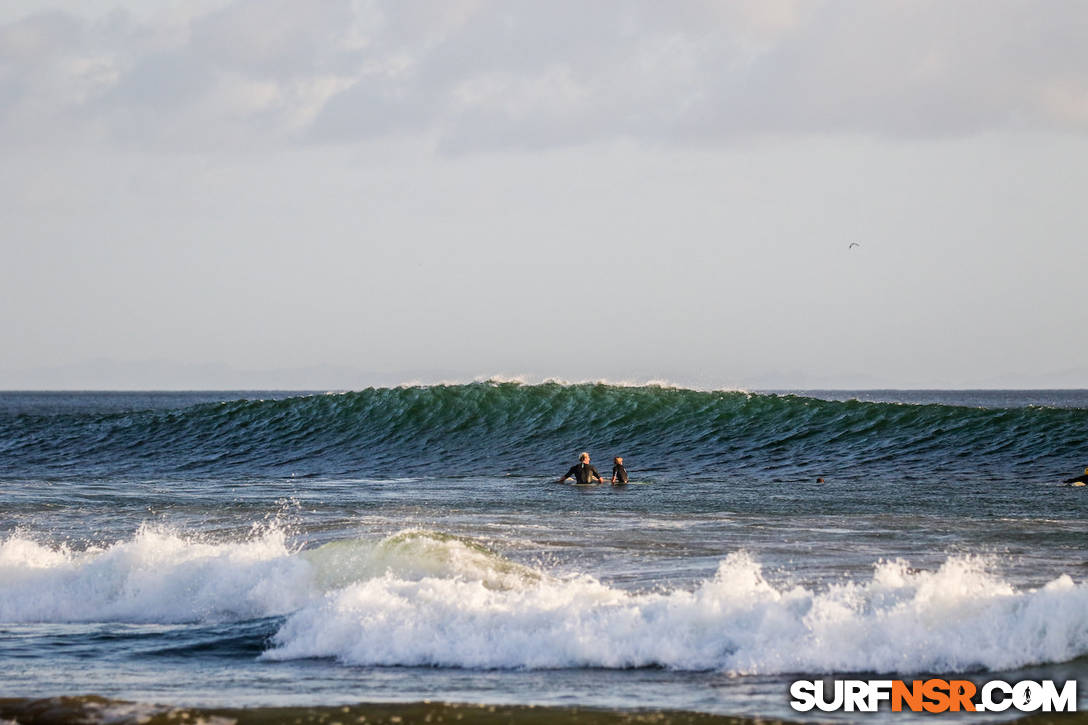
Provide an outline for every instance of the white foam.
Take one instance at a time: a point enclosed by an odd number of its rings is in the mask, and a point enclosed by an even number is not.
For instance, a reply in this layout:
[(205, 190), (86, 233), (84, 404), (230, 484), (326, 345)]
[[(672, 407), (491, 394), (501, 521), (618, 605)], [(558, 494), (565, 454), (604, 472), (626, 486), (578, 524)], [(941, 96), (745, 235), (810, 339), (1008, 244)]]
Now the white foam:
[(273, 528), (237, 543), (206, 543), (160, 528), (143, 527), (132, 539), (76, 552), (65, 546), (48, 547), (14, 534), (0, 544), (0, 622), (60, 622), (105, 621), (173, 623), (177, 622), (227, 620), (288, 613), (302, 607), (311, 593), (309, 565), (288, 549), (283, 532)]
[(224, 621), (287, 614), (298, 610), (331, 589), (390, 573), (404, 581), (433, 577), (478, 581), (488, 587), (511, 587), (540, 577), (538, 573), (495, 555), (477, 543), (433, 532), (406, 530), (377, 541), (360, 539), (335, 542), (302, 552), (288, 546), (284, 531), (277, 526), (258, 528), (241, 542), (208, 542), (161, 527), (143, 526), (131, 540), (74, 551), (64, 544), (52, 547), (37, 543), (25, 533), (11, 535), (0, 543), (0, 622), (137, 622), (172, 623), (202, 621)]
[(265, 528), (238, 542), (210, 542), (147, 526), (129, 540), (78, 551), (65, 546), (46, 546), (24, 532), (0, 541), (0, 622), (191, 622), (287, 615), (267, 659), (326, 657), (353, 664), (416, 665), (500, 668), (630, 667), (649, 666), (744, 673), (895, 672), (1001, 670), (1037, 663), (1060, 662), (1088, 654), (1088, 586), (1063, 575), (1038, 590), (1016, 589), (992, 571), (990, 561), (972, 557), (951, 557), (936, 571), (915, 571), (904, 561), (878, 563), (870, 577), (817, 590), (769, 583), (757, 562), (740, 552), (722, 561), (715, 575), (694, 588), (635, 594), (585, 576), (557, 577), (507, 560), (476, 541), (412, 529), (381, 539), (342, 540), (304, 551), (291, 546), (280, 528)]
[(686, 670), (722, 670), (740, 673), (838, 672), (861, 671), (892, 672), (999, 670), (1035, 663), (1064, 661), (1088, 653), (1088, 588), (1063, 575), (1040, 590), (1019, 592), (989, 572), (978, 558), (951, 558), (936, 572), (913, 573), (905, 561), (879, 564), (869, 582), (843, 584), (818, 593), (801, 587), (775, 588), (763, 578), (759, 565), (742, 553), (724, 560), (715, 576), (692, 591), (636, 594), (609, 587), (586, 576), (562, 581), (545, 577), (517, 588), (502, 589), (459, 578), (427, 578), (411, 581), (388, 575), (348, 585), (294, 613), (276, 635), (276, 647), (264, 655), (273, 659), (332, 657), (351, 664), (453, 666), (488, 668), (536, 668), (661, 666)]
[[(402, 389), (440, 387), (453, 387), (474, 384), (531, 386), (550, 385), (558, 385), (564, 387), (575, 387), (589, 385), (599, 385), (618, 388), (655, 388), (673, 390), (688, 390), (696, 392), (731, 393), (741, 393), (752, 395), (746, 387), (733, 385), (707, 387), (681, 383), (657, 378), (636, 378), (628, 379), (590, 378), (571, 380), (549, 376), (539, 376), (520, 374), (493, 374), (466, 378), (439, 379), (434, 381), (424, 381), (420, 379), (408, 380), (391, 387), (395, 389)], [(386, 389), (378, 385), (375, 389)]]

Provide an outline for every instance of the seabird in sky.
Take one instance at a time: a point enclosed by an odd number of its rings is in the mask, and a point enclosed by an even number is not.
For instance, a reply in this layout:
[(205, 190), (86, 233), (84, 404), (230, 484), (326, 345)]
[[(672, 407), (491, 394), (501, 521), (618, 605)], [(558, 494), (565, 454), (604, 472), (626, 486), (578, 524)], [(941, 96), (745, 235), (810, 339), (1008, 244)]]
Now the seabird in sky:
[(856, 242), (852, 242), (848, 245), (848, 249), (850, 249), (854, 247), (858, 247), (862, 246), (858, 243)]

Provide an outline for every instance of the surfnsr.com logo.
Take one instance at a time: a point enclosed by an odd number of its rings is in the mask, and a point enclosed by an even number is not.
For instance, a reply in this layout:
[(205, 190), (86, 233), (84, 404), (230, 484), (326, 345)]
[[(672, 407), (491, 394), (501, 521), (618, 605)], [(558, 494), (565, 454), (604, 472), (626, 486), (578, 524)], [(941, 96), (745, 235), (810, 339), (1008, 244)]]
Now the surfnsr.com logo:
[(797, 712), (809, 712), (815, 708), (822, 711), (875, 712), (886, 702), (894, 713), (902, 711), (939, 713), (949, 711), (1000, 712), (1013, 708), (1022, 712), (1074, 712), (1077, 705), (1077, 680), (1066, 681), (1059, 689), (1053, 680), (1008, 682), (997, 680), (986, 682), (980, 687), (968, 680), (948, 680), (940, 679), (914, 680), (909, 683), (902, 680), (837, 680), (797, 680), (790, 685), (791, 707)]

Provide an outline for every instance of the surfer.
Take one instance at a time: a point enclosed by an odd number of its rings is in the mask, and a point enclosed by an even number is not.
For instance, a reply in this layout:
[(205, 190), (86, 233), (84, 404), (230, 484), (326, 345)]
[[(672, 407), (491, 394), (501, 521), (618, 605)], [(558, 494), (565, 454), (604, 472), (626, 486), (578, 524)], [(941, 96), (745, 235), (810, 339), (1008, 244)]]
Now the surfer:
[(574, 478), (577, 484), (585, 484), (594, 482), (603, 483), (603, 480), (595, 466), (590, 465), (590, 455), (586, 452), (582, 452), (579, 457), (580, 462), (572, 467), (557, 483), (563, 483), (570, 478)]
[(615, 457), (612, 472), (612, 477), (611, 481), (612, 485), (622, 485), (628, 483), (628, 475), (623, 463), (623, 457)]
[(1063, 481), (1063, 483), (1072, 486), (1085, 486), (1088, 482), (1088, 468), (1086, 468), (1084, 474), (1080, 476), (1076, 477)]

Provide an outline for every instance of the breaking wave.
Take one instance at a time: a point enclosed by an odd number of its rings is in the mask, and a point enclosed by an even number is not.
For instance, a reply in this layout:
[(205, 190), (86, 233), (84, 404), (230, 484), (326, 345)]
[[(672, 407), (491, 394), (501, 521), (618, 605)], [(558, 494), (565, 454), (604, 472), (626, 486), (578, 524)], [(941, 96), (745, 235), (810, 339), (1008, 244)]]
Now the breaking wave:
[(0, 622), (66, 622), (190, 623), (280, 618), (261, 656), (268, 659), (331, 658), (349, 664), (515, 669), (656, 667), (766, 674), (797, 672), (958, 672), (1008, 669), (1035, 663), (1063, 662), (1088, 654), (1088, 587), (1063, 574), (1039, 589), (1016, 589), (995, 572), (992, 560), (952, 556), (934, 571), (917, 571), (904, 560), (876, 562), (871, 577), (818, 589), (770, 580), (751, 556), (739, 551), (721, 561), (715, 574), (690, 589), (632, 592), (584, 575), (558, 575), (512, 561), (482, 542), (426, 530), (405, 530), (384, 538), (339, 540), (311, 549), (293, 549), (283, 531), (271, 526), (240, 542), (207, 542), (161, 528), (145, 527), (129, 540), (78, 551), (36, 542), (28, 534), (13, 534), (0, 543)]

